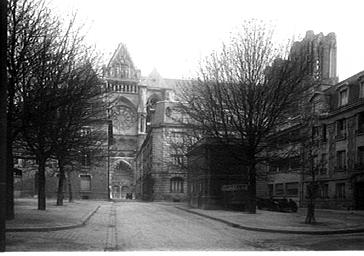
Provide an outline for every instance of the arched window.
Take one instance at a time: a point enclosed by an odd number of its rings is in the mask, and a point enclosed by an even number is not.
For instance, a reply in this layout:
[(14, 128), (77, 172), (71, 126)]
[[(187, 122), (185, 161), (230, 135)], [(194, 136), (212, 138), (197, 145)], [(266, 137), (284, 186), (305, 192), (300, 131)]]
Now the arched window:
[(157, 97), (152, 96), (148, 101), (147, 104), (147, 108), (146, 125), (146, 130), (148, 130), (150, 126), (152, 121), (152, 117), (155, 111), (156, 104), (159, 100), (159, 98)]
[(173, 193), (183, 193), (183, 185), (184, 181), (183, 178), (179, 177), (174, 177), (170, 179), (170, 192)]

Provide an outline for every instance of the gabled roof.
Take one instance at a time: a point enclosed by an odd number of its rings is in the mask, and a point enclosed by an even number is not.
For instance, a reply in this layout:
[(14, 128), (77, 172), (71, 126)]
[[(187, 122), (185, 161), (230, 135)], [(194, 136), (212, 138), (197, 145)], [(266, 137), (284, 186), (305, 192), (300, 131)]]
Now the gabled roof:
[(111, 67), (115, 65), (126, 65), (133, 69), (134, 69), (134, 64), (126, 47), (125, 44), (121, 43), (120, 43), (112, 56), (109, 62), (107, 67)]

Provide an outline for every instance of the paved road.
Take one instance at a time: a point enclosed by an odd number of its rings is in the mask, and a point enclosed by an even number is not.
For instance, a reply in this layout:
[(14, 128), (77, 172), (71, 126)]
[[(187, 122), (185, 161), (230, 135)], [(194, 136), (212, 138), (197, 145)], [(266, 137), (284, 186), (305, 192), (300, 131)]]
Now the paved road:
[(364, 234), (320, 236), (296, 235), (277, 234), (248, 231), (230, 227), (222, 223), (179, 210), (170, 205), (155, 203), (127, 202), (120, 202), (116, 203), (110, 203), (102, 206), (85, 227), (68, 230), (48, 232), (7, 233), (8, 239), (7, 251), (119, 251), (150, 250), (364, 250)]

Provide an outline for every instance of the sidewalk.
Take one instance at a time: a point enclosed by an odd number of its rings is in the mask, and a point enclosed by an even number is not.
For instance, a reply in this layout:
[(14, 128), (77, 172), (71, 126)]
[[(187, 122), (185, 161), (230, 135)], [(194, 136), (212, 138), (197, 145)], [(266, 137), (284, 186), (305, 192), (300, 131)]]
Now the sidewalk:
[(179, 204), (174, 207), (182, 210), (228, 224), (229, 225), (238, 228), (255, 231), (281, 233), (304, 234), (318, 235), (354, 233), (364, 232), (364, 211), (341, 211), (316, 209), (315, 214), (317, 223), (313, 225), (304, 224), (306, 213), (306, 208), (301, 208), (295, 213), (288, 213), (269, 211), (257, 210), (257, 214), (250, 214), (242, 212), (219, 210), (205, 210), (188, 207), (186, 204)]
[(88, 220), (98, 209), (102, 204), (109, 203), (105, 201), (80, 200), (70, 203), (66, 200), (64, 200), (64, 206), (56, 206), (56, 199), (47, 199), (46, 204), (46, 210), (44, 211), (37, 210), (37, 199), (16, 198), (15, 201), (15, 219), (6, 222), (6, 232), (45, 231), (59, 230), (79, 227), (85, 225)]

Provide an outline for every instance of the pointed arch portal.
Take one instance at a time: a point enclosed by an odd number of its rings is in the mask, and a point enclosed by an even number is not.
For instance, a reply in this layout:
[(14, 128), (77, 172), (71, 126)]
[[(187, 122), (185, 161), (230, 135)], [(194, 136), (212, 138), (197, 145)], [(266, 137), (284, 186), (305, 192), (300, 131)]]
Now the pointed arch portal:
[(135, 188), (134, 187), (134, 172), (132, 166), (128, 161), (124, 159), (119, 159), (113, 167), (112, 169), (111, 176), (111, 198), (114, 199), (131, 199), (135, 198), (134, 193)]

